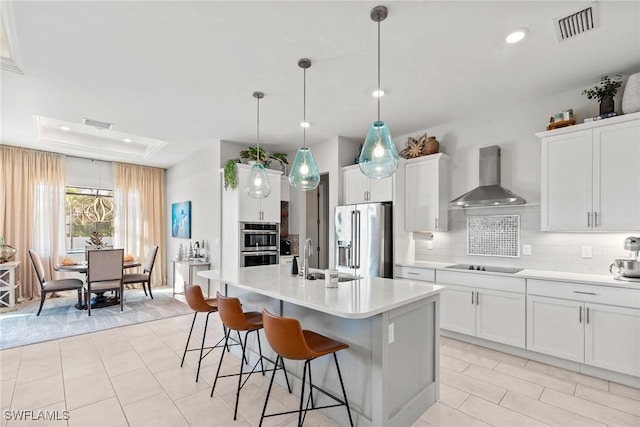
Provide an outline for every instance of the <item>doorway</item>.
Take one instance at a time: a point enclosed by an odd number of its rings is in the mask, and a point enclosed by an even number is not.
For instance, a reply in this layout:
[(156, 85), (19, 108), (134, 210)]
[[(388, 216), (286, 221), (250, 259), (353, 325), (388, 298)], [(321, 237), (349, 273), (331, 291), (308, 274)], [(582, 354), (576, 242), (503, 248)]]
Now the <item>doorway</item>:
[(329, 173), (321, 174), (319, 186), (316, 190), (306, 192), (306, 235), (312, 239), (313, 247), (313, 254), (309, 259), (309, 266), (313, 268), (324, 269), (329, 268), (329, 252), (328, 248), (329, 240)]

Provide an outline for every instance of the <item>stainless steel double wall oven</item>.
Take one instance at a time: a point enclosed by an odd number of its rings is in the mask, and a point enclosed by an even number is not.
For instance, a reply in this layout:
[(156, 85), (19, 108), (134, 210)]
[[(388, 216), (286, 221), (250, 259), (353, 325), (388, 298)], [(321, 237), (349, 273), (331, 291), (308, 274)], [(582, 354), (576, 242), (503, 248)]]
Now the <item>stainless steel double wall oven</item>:
[(240, 222), (240, 266), (245, 267), (275, 264), (279, 264), (279, 246), (280, 240), (278, 223), (256, 223)]

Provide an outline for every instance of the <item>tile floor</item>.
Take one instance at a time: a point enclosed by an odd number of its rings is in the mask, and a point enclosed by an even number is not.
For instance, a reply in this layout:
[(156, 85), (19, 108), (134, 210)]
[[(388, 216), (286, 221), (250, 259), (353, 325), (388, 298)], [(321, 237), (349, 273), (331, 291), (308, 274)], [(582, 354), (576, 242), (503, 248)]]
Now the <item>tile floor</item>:
[[(257, 426), (269, 377), (253, 376), (241, 394), (238, 421), (233, 421), (235, 381), (220, 380), (213, 398), (209, 397), (218, 355), (214, 353), (205, 359), (199, 382), (194, 382), (197, 352), (189, 352), (184, 368), (180, 368), (180, 359), (192, 316), (187, 315), (6, 350), (0, 352), (1, 393), (2, 427), (25, 426), (62, 426), (66, 427), (117, 426), (179, 427), (184, 426)], [(640, 426), (640, 390), (586, 376), (443, 337), (441, 344), (441, 379), (440, 400), (421, 416), (414, 426), (613, 426)], [(68, 410), (68, 420), (50, 421), (35, 420), (31, 422), (8, 420), (5, 410), (58, 410), (61, 419)], [(298, 400), (283, 389), (274, 390), (273, 411), (296, 407)], [(308, 416), (306, 426), (335, 426), (333, 421), (314, 411)], [(266, 425), (295, 425), (295, 415), (267, 419)], [(222, 332), (216, 316), (208, 334), (213, 342)], [(236, 357), (225, 357), (225, 368), (237, 370), (239, 361)], [(202, 329), (193, 332), (201, 336)]]

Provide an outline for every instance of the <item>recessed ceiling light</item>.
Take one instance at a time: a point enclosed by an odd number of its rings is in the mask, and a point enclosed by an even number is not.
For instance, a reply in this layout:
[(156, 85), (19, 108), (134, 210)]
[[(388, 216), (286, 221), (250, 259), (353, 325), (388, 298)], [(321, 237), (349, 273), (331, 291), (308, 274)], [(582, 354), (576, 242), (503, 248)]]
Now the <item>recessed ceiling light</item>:
[(131, 143), (132, 141), (133, 140), (129, 138), (125, 138), (122, 140), (126, 143)]
[(379, 89), (377, 89), (372, 92), (372, 96), (377, 97), (375, 98), (383, 97), (385, 94), (385, 90), (381, 88)]
[(59, 125), (59, 129), (63, 130), (64, 131), (69, 131), (72, 129), (68, 126), (63, 125)]
[(523, 28), (518, 28), (510, 33), (505, 39), (506, 43), (513, 44), (523, 40), (527, 33), (527, 30)]
[(310, 127), (310, 122), (301, 122), (300, 125), (301, 127), (306, 128)]

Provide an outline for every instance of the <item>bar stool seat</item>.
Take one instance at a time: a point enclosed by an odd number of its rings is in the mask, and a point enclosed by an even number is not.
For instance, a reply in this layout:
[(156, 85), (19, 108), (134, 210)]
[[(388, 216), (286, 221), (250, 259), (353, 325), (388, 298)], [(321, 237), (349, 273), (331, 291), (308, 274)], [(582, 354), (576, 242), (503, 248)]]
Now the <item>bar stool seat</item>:
[[(264, 405), (259, 426), (261, 426), (264, 418), (298, 412), (298, 426), (302, 427), (307, 411), (342, 406), (346, 406), (350, 424), (353, 427), (353, 423), (339, 366), (336, 353), (341, 350), (349, 348), (347, 344), (308, 330), (302, 330), (299, 321), (293, 318), (276, 316), (263, 309), (262, 314), (265, 334), (270, 345), (277, 354), (276, 365), (284, 358), (305, 361), (303, 372), (302, 387), (299, 406), (298, 410), (266, 414), (267, 407), (275, 375), (271, 379)], [(312, 383), (310, 362), (314, 359), (333, 353), (334, 360), (343, 395), (343, 400)], [(336, 404), (320, 406), (316, 406), (312, 394), (314, 389), (334, 400)], [(307, 375), (309, 379), (309, 394), (306, 406), (304, 405), (305, 393), (305, 383)]]
[[(264, 368), (263, 359), (275, 364), (273, 370), (274, 376), (277, 369), (283, 369), (289, 392), (290, 394), (291, 390), (286, 372), (283, 363), (281, 368), (274, 362), (263, 356), (261, 346), (259, 330), (263, 328), (262, 314), (259, 312), (243, 312), (239, 298), (223, 296), (217, 291), (217, 305), (220, 318), (226, 329), (224, 346), (227, 348), (231, 330), (237, 331), (242, 349), (242, 355), (239, 373), (220, 375), (220, 372), (224, 356), (224, 349), (220, 358), (215, 380), (212, 387), (211, 396), (213, 396), (218, 379), (233, 376), (239, 376), (238, 381), (235, 404), (234, 415), (234, 421), (237, 417), (237, 414), (240, 391), (244, 386), (252, 374), (256, 372), (256, 368), (260, 363), (260, 371), (263, 376), (266, 371)], [(256, 332), (259, 354), (259, 359), (249, 372), (243, 372), (244, 362), (249, 363), (246, 356), (247, 338), (250, 332)], [(244, 343), (240, 336), (240, 332), (245, 332)], [(243, 383), (243, 375), (247, 375), (246, 376)]]

